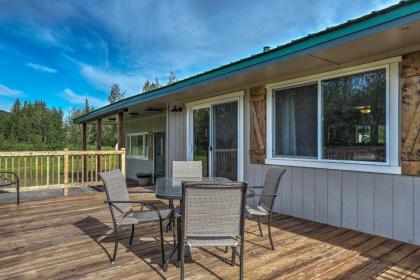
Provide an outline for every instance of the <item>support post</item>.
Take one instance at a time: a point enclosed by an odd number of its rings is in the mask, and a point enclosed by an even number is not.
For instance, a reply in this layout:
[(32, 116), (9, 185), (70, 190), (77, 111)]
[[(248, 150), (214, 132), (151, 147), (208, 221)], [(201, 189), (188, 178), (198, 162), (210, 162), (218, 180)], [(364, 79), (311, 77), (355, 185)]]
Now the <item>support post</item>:
[[(125, 150), (124, 131), (124, 127), (123, 112), (119, 112), (117, 118), (117, 123), (118, 143), (118, 149), (121, 150)], [(119, 166), (124, 175), (125, 173), (125, 151), (119, 158)]]
[(67, 196), (68, 194), (68, 181), (69, 177), (68, 175), (69, 167), (68, 163), (69, 159), (68, 150), (69, 152), (68, 148), (65, 148), (64, 151), (64, 157), (63, 155), (64, 160), (63, 164), (64, 180), (64, 187), (63, 192), (64, 196)]
[(125, 148), (124, 133), (124, 128), (123, 130), (124, 125), (123, 112), (119, 112), (121, 113), (118, 113), (117, 124), (118, 142), (118, 149), (120, 150), (124, 148)]
[[(101, 150), (101, 119), (98, 119), (96, 125), (96, 150), (99, 151)], [(100, 155), (96, 155), (96, 180), (99, 181), (99, 174), (101, 171), (101, 164), (100, 159), (101, 161)]]
[(125, 174), (126, 176), (126, 168), (125, 153), (125, 148), (120, 149), (124, 152), (121, 155), (121, 170), (124, 176)]
[[(82, 155), (82, 182), (86, 182), (88, 181), (87, 176), (87, 159), (86, 155)], [(82, 150), (85, 151), (87, 150), (87, 125), (88, 124), (84, 123), (82, 125)]]

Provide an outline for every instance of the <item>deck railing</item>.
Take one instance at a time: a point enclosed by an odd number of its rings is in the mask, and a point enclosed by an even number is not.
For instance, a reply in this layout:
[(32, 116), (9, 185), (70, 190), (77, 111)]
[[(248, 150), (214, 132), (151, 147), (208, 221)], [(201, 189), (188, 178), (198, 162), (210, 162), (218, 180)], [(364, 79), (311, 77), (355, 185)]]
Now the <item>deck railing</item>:
[[(0, 171), (14, 172), (19, 176), (21, 184), (21, 191), (48, 189), (57, 188), (64, 188), (64, 194), (67, 194), (68, 187), (100, 185), (101, 183), (98, 176), (100, 172), (119, 168), (125, 172), (125, 150), (74, 151), (64, 150), (62, 151), (36, 151), (14, 152), (0, 152)], [(11, 187), (10, 191), (14, 191)]]

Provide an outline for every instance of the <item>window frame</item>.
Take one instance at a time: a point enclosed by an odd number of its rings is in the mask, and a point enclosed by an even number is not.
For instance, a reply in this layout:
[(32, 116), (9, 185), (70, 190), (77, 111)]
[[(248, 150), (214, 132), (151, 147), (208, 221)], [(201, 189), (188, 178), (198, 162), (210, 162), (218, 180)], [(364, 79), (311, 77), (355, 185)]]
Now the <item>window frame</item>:
[[(299, 78), (266, 85), (267, 93), (267, 153), (265, 163), (278, 165), (345, 170), (367, 172), (376, 172), (394, 174), (401, 174), (401, 169), (399, 155), (400, 138), (399, 123), (400, 74), (399, 73), (401, 57), (397, 57), (356, 66)], [(352, 161), (341, 160), (323, 159), (323, 113), (322, 81), (375, 70), (386, 69), (386, 162)], [(275, 108), (274, 95), (276, 91), (284, 89), (307, 85), (317, 83), (318, 87), (317, 134), (317, 158), (295, 157), (275, 155), (274, 145), (275, 143)]]
[[(128, 133), (126, 134), (127, 140), (127, 158), (136, 159), (148, 160), (148, 145), (147, 140), (148, 132), (140, 132), (136, 133)], [(143, 140), (143, 155), (131, 155), (131, 140), (133, 136), (142, 136)]]

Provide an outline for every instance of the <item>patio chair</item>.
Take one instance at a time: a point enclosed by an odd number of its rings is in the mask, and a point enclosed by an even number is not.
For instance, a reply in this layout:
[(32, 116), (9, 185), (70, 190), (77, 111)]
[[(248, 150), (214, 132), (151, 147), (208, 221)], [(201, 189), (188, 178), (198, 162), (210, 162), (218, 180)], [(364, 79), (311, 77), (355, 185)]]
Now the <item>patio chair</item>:
[(0, 187), (9, 187), (13, 185), (16, 185), (16, 202), (18, 206), (20, 203), (20, 181), (19, 177), (16, 173), (12, 172), (1, 171), (0, 174)]
[(238, 244), (240, 248), (239, 256), (240, 260), (240, 279), (243, 279), (244, 238), (244, 220), (245, 200), (247, 187), (246, 183), (232, 182), (214, 182), (210, 183), (200, 182), (183, 182), (182, 189), (181, 214), (182, 212), (181, 224), (180, 253), (181, 279), (184, 279), (184, 264), (185, 246), (194, 247), (232, 247), (232, 256), (231, 265), (234, 266), (237, 253)]
[[(172, 161), (172, 177), (175, 178), (179, 178), (179, 184), (186, 178), (201, 178), (202, 176), (202, 162), (200, 161)], [(170, 229), (175, 226), (175, 217), (171, 217), (171, 219), (172, 223), (168, 223), (166, 231), (172, 230)], [(170, 209), (174, 209), (174, 205), (173, 200), (169, 200), (169, 207)]]
[(202, 162), (200, 161), (173, 161), (172, 164), (172, 177), (177, 178), (201, 178), (202, 176)]
[(260, 219), (264, 217), (268, 217), (268, 233), (271, 246), (272, 250), (276, 249), (275, 248), (272, 238), (271, 229), (272, 212), (275, 200), (280, 183), (280, 181), (286, 170), (277, 168), (269, 169), (265, 178), (264, 185), (255, 187), (250, 187), (250, 189), (262, 189), (261, 194), (256, 196), (260, 196), (259, 202), (256, 206), (247, 204), (245, 212), (247, 217), (256, 216), (257, 218), (258, 226), (261, 238), (263, 235)]
[[(134, 229), (136, 224), (155, 222), (159, 222), (160, 230), (160, 242), (162, 263), (163, 267), (165, 263), (165, 258), (163, 232), (163, 221), (169, 218), (172, 211), (171, 209), (166, 209), (160, 210), (152, 203), (147, 202), (130, 200), (125, 177), (119, 169), (100, 173), (99, 176), (103, 182), (105, 187), (107, 199), (105, 202), (109, 205), (110, 210), (113, 222), (115, 241), (113, 256), (111, 262), (115, 264), (118, 246), (118, 227), (125, 225), (131, 225), (131, 234), (129, 244), (131, 247), (134, 235)], [(143, 207), (144, 206), (152, 208), (154, 210), (145, 212), (137, 212), (133, 211), (132, 206), (134, 204), (139, 204)]]

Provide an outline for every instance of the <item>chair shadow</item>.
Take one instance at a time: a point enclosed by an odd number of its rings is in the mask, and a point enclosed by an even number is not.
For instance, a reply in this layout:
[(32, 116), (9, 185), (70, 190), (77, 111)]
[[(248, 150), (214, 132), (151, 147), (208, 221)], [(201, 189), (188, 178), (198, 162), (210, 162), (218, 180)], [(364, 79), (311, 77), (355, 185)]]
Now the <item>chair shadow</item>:
[[(132, 246), (129, 246), (129, 241), (131, 230), (131, 226), (121, 226), (118, 231), (119, 240), (118, 253), (122, 250), (128, 250), (134, 254), (156, 272), (162, 279), (166, 279), (161, 270), (157, 269), (156, 264), (161, 268), (163, 267), (161, 262), (159, 232), (157, 227), (156, 233), (152, 236), (150, 232), (142, 236), (141, 231), (141, 226), (147, 226), (148, 224), (137, 225), (135, 231), (134, 238)], [(114, 242), (114, 228), (91, 216), (87, 217), (74, 223), (74, 225), (84, 232), (88, 236), (97, 243), (107, 256), (110, 262), (112, 258)], [(165, 242), (165, 247), (166, 255), (173, 243), (171, 242)], [(102, 244), (105, 243), (111, 243), (112, 245), (109, 250)], [(142, 237), (147, 237), (148, 241), (138, 240)], [(118, 262), (118, 254), (117, 252), (116, 262)]]

